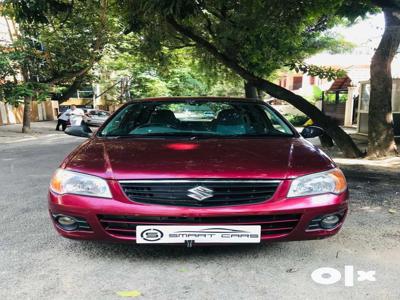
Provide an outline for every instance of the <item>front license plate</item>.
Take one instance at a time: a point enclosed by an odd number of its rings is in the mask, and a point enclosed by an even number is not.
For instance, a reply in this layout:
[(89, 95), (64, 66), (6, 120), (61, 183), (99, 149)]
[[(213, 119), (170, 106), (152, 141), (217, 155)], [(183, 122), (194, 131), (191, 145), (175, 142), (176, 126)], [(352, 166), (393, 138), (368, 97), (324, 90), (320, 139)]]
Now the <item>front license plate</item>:
[(177, 243), (184, 243), (187, 241), (191, 241), (195, 243), (260, 243), (261, 231), (261, 225), (237, 226), (223, 226), (219, 225), (199, 226), (178, 226), (174, 225), (154, 226), (149, 225), (145, 226), (140, 225), (136, 227), (136, 242), (139, 244), (149, 244), (166, 243), (170, 244)]

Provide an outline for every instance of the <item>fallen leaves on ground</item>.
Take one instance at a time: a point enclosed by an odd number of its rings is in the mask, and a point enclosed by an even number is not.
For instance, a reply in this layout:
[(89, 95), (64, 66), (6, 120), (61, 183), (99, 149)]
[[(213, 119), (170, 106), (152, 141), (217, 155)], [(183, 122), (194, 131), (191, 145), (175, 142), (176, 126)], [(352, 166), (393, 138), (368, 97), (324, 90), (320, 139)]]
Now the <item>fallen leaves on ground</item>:
[(294, 273), (298, 271), (298, 269), (294, 268), (290, 268), (285, 271), (288, 273)]

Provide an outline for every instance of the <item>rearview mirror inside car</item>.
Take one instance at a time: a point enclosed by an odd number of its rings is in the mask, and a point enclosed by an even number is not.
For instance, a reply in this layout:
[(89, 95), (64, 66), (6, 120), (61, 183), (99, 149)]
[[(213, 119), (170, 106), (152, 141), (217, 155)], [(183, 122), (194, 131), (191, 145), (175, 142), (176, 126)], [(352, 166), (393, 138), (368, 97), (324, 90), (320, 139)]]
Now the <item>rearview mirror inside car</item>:
[(302, 130), (301, 135), (305, 138), (312, 138), (320, 136), (324, 134), (325, 132), (323, 129), (317, 126), (307, 126)]

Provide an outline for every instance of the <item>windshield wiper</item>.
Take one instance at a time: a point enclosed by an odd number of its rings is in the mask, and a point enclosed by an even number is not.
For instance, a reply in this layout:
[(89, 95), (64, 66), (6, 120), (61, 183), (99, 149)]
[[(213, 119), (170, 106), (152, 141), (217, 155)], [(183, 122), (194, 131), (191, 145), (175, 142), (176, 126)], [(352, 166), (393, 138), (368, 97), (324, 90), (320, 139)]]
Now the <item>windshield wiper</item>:
[(221, 135), (205, 133), (181, 132), (175, 132), (173, 133), (154, 133), (138, 134), (116, 135), (105, 135), (101, 137), (110, 138), (117, 138), (115, 139), (122, 138), (157, 138), (161, 137), (162, 138), (185, 137), (190, 139), (203, 138), (209, 138), (218, 137)]
[(224, 135), (212, 133), (205, 133), (183, 132), (173, 132), (169, 133), (154, 133), (138, 134), (116, 135), (102, 136), (105, 138), (123, 139), (124, 138), (183, 138), (187, 138), (191, 140), (213, 138), (246, 138), (251, 137), (255, 138), (270, 137), (293, 137), (293, 134), (278, 132), (263, 133), (257, 134), (240, 134)]

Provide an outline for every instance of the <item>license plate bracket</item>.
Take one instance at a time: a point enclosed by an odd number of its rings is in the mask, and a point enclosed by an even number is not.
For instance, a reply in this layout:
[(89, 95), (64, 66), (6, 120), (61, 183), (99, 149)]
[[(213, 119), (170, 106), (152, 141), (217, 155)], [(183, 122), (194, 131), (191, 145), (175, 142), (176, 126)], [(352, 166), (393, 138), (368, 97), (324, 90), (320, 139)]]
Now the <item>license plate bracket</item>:
[(261, 225), (229, 225), (225, 226), (221, 225), (138, 225), (136, 228), (136, 242), (139, 244), (185, 244), (189, 239), (193, 243), (207, 243), (211, 244), (216, 243), (260, 243), (261, 237)]

